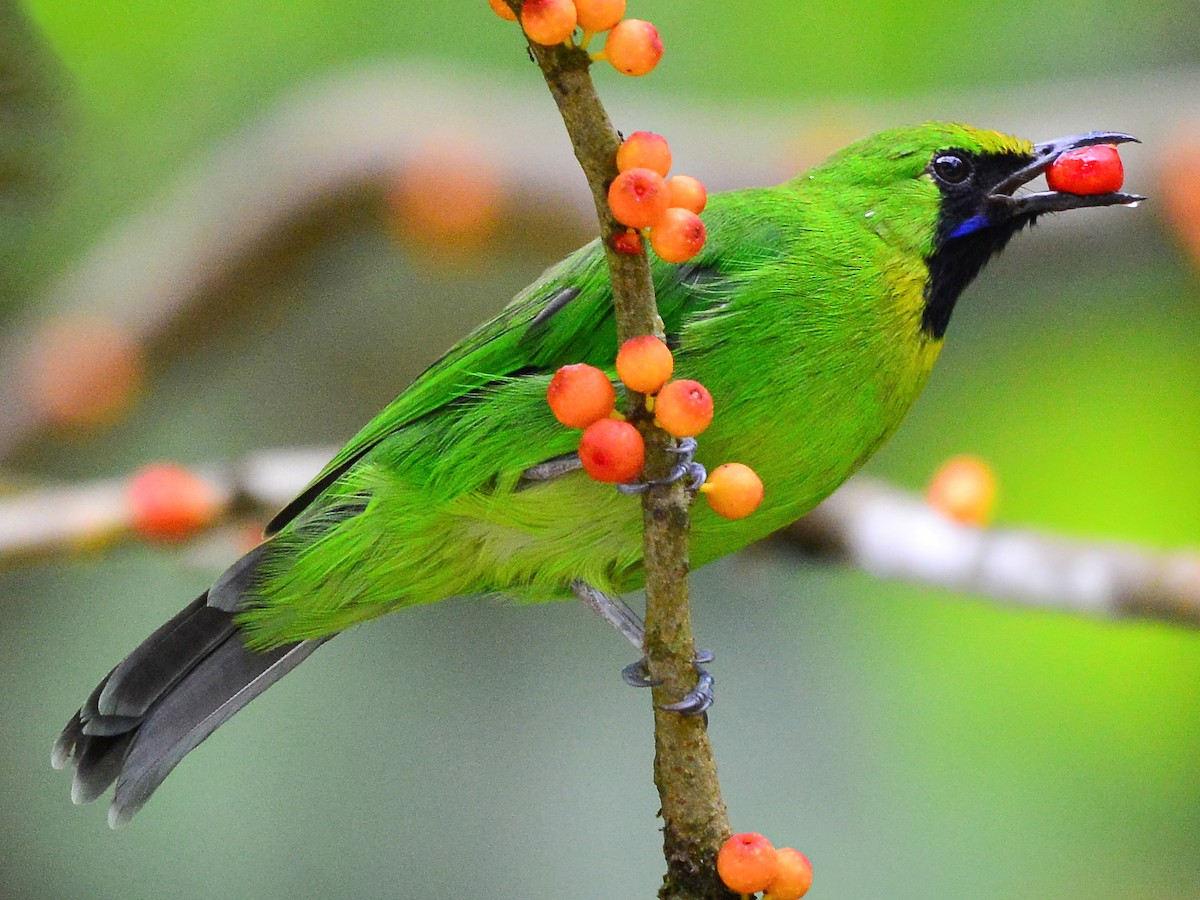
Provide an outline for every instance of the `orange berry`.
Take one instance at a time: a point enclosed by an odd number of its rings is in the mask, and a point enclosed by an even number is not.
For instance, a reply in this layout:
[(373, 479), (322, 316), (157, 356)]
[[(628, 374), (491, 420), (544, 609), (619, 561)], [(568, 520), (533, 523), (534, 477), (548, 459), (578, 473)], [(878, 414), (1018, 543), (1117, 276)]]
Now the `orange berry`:
[(777, 865), (776, 850), (763, 835), (756, 833), (743, 833), (731, 836), (720, 848), (717, 858), (717, 871), (725, 885), (736, 893), (752, 894), (766, 889), (776, 874)]
[(570, 38), (577, 24), (576, 6), (572, 0), (525, 0), (522, 8), (520, 20), (524, 31), (530, 40), (536, 43), (549, 46), (559, 44)]
[(618, 71), (631, 76), (641, 76), (647, 74), (655, 68), (664, 53), (663, 43), (655, 26), (647, 21), (635, 19), (623, 19), (609, 33), (603, 55)]
[(714, 512), (725, 518), (732, 519), (744, 518), (755, 511), (763, 499), (764, 491), (762, 481), (750, 467), (740, 463), (725, 463), (715, 469), (700, 488)]
[(517, 16), (507, 4), (501, 0), (488, 0), (489, 4), (494, 12), (501, 18), (511, 21), (517, 21)]
[(640, 235), (637, 231), (633, 230), (616, 233), (613, 238), (613, 247), (617, 252), (629, 255), (640, 255), (644, 252)]
[(994, 508), (997, 488), (994, 474), (990, 466), (980, 458), (968, 455), (960, 455), (952, 458), (943, 463), (930, 481), (926, 495), (927, 502), (944, 515), (962, 524), (980, 526), (988, 524), (991, 520)]
[(695, 257), (703, 248), (706, 241), (706, 227), (697, 214), (687, 209), (673, 207), (668, 209), (652, 227), (650, 234), (650, 243), (656, 254), (665, 261), (671, 263), (682, 263)]
[(762, 900), (800, 900), (807, 892), (811, 886), (813, 876), (811, 863), (806, 856), (793, 848), (788, 847), (777, 849), (777, 869), (776, 874)]
[(653, 170), (639, 167), (621, 173), (613, 180), (608, 193), (609, 204), (614, 216), (620, 223), (633, 228), (644, 228), (653, 226), (668, 211), (669, 197), (663, 177)]
[(684, 379), (668, 382), (657, 394), (654, 407), (656, 424), (676, 438), (697, 436), (707, 428), (713, 418), (713, 399), (708, 390), (697, 381)]
[(616, 159), (618, 171), (623, 172), (633, 168), (647, 168), (657, 172), (665, 178), (670, 169), (672, 158), (669, 144), (663, 136), (651, 132), (639, 131), (633, 133), (625, 139), (618, 149)]
[(584, 469), (594, 480), (611, 483), (628, 482), (637, 477), (643, 469), (645, 449), (643, 439), (635, 427), (625, 420), (606, 418), (594, 422), (585, 429), (581, 438), (578, 451)]
[(219, 511), (220, 497), (213, 486), (192, 472), (178, 465), (169, 463), (156, 463), (144, 467), (132, 476), (126, 487), (126, 498), (133, 530), (150, 539), (170, 541), (183, 539), (214, 521)]
[(626, 0), (575, 0), (578, 22), (579, 26), (586, 32), (592, 33), (607, 31), (613, 28), (624, 16), (626, 8)]
[(707, 197), (706, 189), (702, 182), (693, 177), (685, 175), (676, 175), (668, 179), (667, 183), (670, 194), (670, 206), (686, 209), (698, 215), (702, 212), (706, 205)]
[(670, 350), (662, 340), (652, 335), (644, 335), (627, 340), (619, 349), (616, 359), (616, 369), (618, 376), (625, 385), (631, 389), (645, 394), (655, 394), (667, 381), (673, 372), (673, 357)]
[(605, 419), (612, 413), (615, 403), (615, 389), (606, 374), (596, 367), (583, 363), (562, 366), (552, 378), (547, 389), (547, 401), (554, 415), (562, 424), (572, 428), (585, 428), (598, 420)]

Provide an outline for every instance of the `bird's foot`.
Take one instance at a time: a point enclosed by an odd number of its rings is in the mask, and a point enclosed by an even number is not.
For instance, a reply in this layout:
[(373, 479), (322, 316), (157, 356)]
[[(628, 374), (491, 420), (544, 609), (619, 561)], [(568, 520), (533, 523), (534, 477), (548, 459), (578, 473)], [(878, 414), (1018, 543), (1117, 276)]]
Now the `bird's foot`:
[(687, 716), (703, 715), (712, 705), (715, 699), (715, 677), (704, 667), (714, 659), (713, 653), (706, 650), (699, 650), (692, 662), (698, 676), (697, 685), (677, 702), (660, 706), (661, 710), (675, 712)]
[(696, 492), (704, 483), (707, 477), (707, 471), (703, 465), (694, 461), (694, 455), (697, 448), (696, 438), (687, 437), (680, 440), (678, 445), (668, 451), (678, 456), (678, 462), (674, 465), (666, 478), (649, 480), (644, 482), (630, 482), (616, 485), (618, 491), (630, 495), (643, 493), (653, 487), (670, 485), (686, 478), (688, 490)]
[[(714, 654), (710, 651), (702, 650), (697, 652), (693, 664), (699, 676), (696, 687), (677, 702), (660, 706), (661, 710), (678, 712), (684, 715), (698, 715), (704, 713), (713, 703), (715, 699), (714, 689), (715, 679), (704, 666), (714, 660)], [(649, 676), (647, 657), (643, 657), (622, 669), (621, 676), (625, 683), (635, 687), (653, 687), (661, 684), (661, 680)]]
[[(601, 591), (578, 579), (571, 586), (577, 597), (625, 637), (639, 652), (643, 651), (645, 630), (643, 621), (624, 602)], [(714, 702), (714, 677), (703, 667), (714, 660), (713, 652), (702, 650), (697, 652), (693, 662), (698, 675), (696, 687), (675, 703), (663, 705), (661, 709), (678, 712), (684, 715), (698, 715), (704, 713)], [(644, 656), (621, 670), (622, 681), (634, 687), (653, 687), (661, 683), (649, 675), (647, 658)]]

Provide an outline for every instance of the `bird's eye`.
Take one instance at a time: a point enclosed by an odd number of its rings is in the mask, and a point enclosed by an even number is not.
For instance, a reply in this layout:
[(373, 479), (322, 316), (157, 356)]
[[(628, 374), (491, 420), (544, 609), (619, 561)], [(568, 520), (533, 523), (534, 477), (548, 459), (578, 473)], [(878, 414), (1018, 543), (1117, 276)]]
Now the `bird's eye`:
[(971, 164), (964, 158), (956, 154), (943, 154), (935, 158), (932, 165), (934, 175), (941, 181), (947, 184), (955, 185), (963, 183), (970, 176), (972, 169)]

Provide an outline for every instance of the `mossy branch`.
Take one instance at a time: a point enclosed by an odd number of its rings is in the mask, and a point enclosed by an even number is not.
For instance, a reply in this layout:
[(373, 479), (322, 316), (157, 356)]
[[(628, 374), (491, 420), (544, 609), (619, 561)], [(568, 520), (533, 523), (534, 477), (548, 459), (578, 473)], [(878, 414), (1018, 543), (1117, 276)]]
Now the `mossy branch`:
[[(688, 597), (688, 547), (690, 495), (679, 481), (670, 487), (652, 489), (643, 495), (644, 563), (646, 587), (645, 648), (651, 677), (662, 682), (651, 691), (655, 708), (655, 781), (660, 796), (667, 870), (659, 896), (666, 899), (733, 897), (715, 875), (715, 854), (730, 832), (704, 716), (685, 716), (659, 708), (680, 699), (696, 686), (695, 649)], [(618, 254), (611, 243), (614, 235), (625, 230), (612, 216), (607, 199), (608, 186), (617, 174), (615, 156), (621, 141), (592, 83), (588, 53), (571, 45), (547, 46), (528, 44), (561, 114), (577, 158), (591, 188), (611, 276), (619, 342), (642, 334), (662, 334), (647, 255)], [(673, 439), (654, 425), (642, 395), (630, 392), (626, 414), (646, 439), (646, 478), (662, 478), (670, 472)], [(505, 0), (518, 15), (522, 0)]]

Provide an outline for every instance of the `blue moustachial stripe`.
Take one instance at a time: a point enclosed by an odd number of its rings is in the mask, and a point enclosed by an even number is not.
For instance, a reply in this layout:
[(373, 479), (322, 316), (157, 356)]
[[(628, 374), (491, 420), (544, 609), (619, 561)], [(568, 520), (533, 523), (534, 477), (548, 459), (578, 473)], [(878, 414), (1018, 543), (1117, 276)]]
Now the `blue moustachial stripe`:
[(950, 232), (946, 239), (954, 239), (974, 232), (989, 225), (989, 221), (986, 216), (980, 214), (971, 217), (963, 222)]
[(989, 225), (989, 221), (986, 216), (979, 214), (972, 217), (963, 222), (950, 232), (946, 239), (954, 239), (974, 232)]

